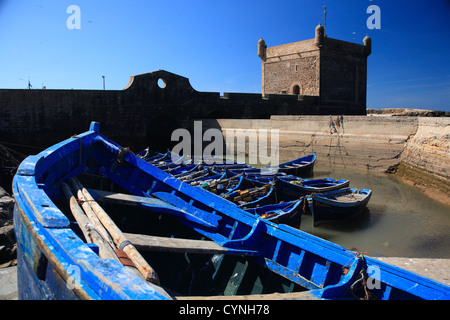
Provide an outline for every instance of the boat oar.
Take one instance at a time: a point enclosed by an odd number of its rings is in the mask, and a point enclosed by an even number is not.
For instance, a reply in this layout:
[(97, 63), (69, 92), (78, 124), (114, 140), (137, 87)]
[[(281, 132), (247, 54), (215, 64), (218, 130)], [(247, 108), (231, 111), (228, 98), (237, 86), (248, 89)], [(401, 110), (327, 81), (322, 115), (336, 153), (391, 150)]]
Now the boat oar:
[(125, 266), (129, 270), (134, 274), (142, 278), (142, 274), (138, 271), (137, 267), (133, 264), (125, 253), (120, 250), (117, 250), (113, 241), (109, 233), (104, 227), (98, 218), (90, 205), (85, 197), (82, 193), (81, 188), (75, 179), (69, 179), (73, 190), (75, 191), (83, 209), (87, 217), (101, 235), (106, 243), (105, 242), (104, 246), (101, 251), (105, 252), (106, 250), (107, 255), (103, 254), (99, 254), (101, 258), (108, 258), (113, 259), (119, 262)]
[(107, 259), (113, 259), (119, 262), (119, 260), (114, 251), (103, 237), (97, 228), (90, 222), (88, 218), (84, 213), (71, 191), (69, 186), (65, 183), (62, 183), (61, 186), (62, 190), (66, 197), (70, 202), (70, 207), (71, 211), (81, 230), (87, 242), (93, 243), (99, 247), (99, 257)]
[(116, 248), (115, 247), (114, 243), (111, 237), (102, 224), (87, 201), (81, 190), (82, 189), (77, 183), (74, 179), (70, 179), (70, 183), (78, 198), (85, 213), (89, 220), (97, 229), (112, 248)]
[(110, 234), (113, 240), (119, 250), (123, 250), (128, 256), (147, 281), (157, 284), (159, 284), (159, 280), (156, 273), (141, 255), (133, 245), (124, 235), (109, 216), (93, 198), (87, 190), (82, 185), (79, 181), (77, 181), (78, 185), (82, 188), (82, 192), (86, 199), (98, 218), (106, 229)]

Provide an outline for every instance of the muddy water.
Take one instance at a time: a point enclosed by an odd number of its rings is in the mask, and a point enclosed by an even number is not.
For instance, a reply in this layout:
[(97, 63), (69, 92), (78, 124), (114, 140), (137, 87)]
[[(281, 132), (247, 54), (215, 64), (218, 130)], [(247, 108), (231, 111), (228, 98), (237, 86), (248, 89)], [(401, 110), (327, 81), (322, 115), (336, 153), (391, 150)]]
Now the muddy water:
[(311, 216), (303, 215), (300, 229), (353, 250), (364, 252), (372, 256), (430, 258), (450, 258), (450, 208), (427, 197), (413, 187), (405, 184), (393, 175), (346, 169), (315, 166), (314, 171), (314, 178), (328, 177), (338, 179), (350, 179), (350, 187), (371, 189), (373, 193), (367, 209), (361, 215), (350, 221), (313, 227)]

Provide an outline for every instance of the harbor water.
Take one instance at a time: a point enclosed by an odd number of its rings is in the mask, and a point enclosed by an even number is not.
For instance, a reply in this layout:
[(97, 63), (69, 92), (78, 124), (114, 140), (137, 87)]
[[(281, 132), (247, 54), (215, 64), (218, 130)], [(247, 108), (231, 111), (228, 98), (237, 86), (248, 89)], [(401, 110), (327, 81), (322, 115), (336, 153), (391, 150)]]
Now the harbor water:
[(325, 178), (346, 179), (350, 180), (350, 187), (371, 189), (373, 193), (366, 210), (359, 216), (351, 220), (344, 222), (322, 225), (314, 227), (312, 223), (312, 217), (307, 215), (302, 216), (301, 230), (338, 244), (348, 249), (358, 251), (370, 256), (381, 257), (436, 258), (450, 259), (450, 207), (429, 198), (414, 187), (404, 183), (394, 175), (367, 171), (360, 171), (348, 169), (314, 166), (314, 178)]

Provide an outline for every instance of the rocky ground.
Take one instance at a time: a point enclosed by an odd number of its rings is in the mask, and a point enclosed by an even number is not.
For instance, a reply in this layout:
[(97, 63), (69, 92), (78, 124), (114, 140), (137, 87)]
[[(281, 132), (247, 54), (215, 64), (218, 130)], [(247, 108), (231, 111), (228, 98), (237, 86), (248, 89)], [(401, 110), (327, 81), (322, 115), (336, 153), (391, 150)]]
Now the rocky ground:
[(17, 265), (16, 254), (16, 249), (17, 247), (14, 232), (13, 217), (13, 213), (14, 199), (0, 186), (0, 268), (2, 268)]

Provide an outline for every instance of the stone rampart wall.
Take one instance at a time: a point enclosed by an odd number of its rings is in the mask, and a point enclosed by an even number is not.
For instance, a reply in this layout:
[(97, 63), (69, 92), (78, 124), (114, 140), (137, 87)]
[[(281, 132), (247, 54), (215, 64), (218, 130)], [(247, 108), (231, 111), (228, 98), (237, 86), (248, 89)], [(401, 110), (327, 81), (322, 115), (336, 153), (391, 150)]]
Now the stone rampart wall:
[[(272, 116), (270, 120), (241, 120), (237, 119), (229, 120), (225, 119), (204, 122), (203, 128), (213, 127), (221, 129), (226, 137), (227, 129), (279, 129), (279, 147), (280, 163), (316, 151), (318, 165), (375, 170), (383, 172), (402, 161), (440, 176), (449, 177), (449, 118), (395, 117), (363, 116)], [(246, 135), (245, 130), (234, 130), (235, 135)]]
[(233, 129), (234, 136), (247, 135), (249, 129), (257, 130), (262, 129), (279, 129), (279, 161), (284, 162), (316, 151), (318, 165), (360, 169), (366, 169), (384, 172), (402, 162), (414, 168), (430, 174), (449, 185), (450, 180), (450, 117), (417, 117), (361, 116), (273, 116), (268, 120), (247, 120), (233, 119), (205, 120), (202, 128), (220, 128), (226, 138), (227, 130)]
[(404, 151), (400, 160), (414, 168), (422, 170), (430, 174), (448, 184), (450, 184), (450, 118), (446, 117), (432, 118), (418, 117), (418, 129), (415, 135), (407, 141)]

